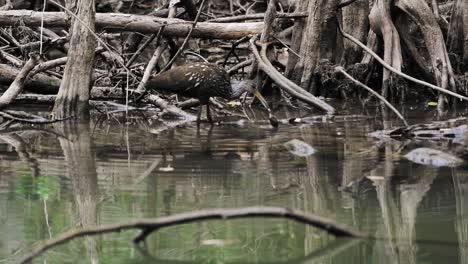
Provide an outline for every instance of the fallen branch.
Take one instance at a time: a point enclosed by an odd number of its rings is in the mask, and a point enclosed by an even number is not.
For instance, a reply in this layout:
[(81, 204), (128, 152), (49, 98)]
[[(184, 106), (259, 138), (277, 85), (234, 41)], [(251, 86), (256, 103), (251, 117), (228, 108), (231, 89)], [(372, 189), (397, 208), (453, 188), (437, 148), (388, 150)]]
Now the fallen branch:
[(143, 241), (149, 234), (158, 229), (165, 227), (196, 222), (201, 220), (220, 219), (224, 220), (229, 219), (252, 217), (258, 217), (285, 218), (316, 227), (338, 237), (366, 238), (366, 235), (357, 231), (348, 228), (329, 219), (285, 208), (271, 207), (248, 207), (246, 208), (220, 209), (204, 210), (151, 219), (142, 219), (133, 221), (128, 223), (108, 225), (99, 227), (71, 230), (64, 233), (55, 238), (49, 240), (37, 248), (29, 255), (19, 262), (22, 264), (28, 263), (48, 250), (54, 247), (65, 243), (73, 239), (90, 235), (98, 235), (117, 232), (132, 229), (139, 229), (143, 232), (133, 240), (136, 243)]
[[(96, 13), (96, 28), (110, 30), (134, 32), (147, 33), (156, 33), (161, 26), (167, 25), (162, 35), (173, 37), (184, 37), (192, 26), (193, 22), (179, 19), (162, 18), (140, 15), (135, 15), (116, 13)], [(12, 10), (10, 11), (0, 11), (0, 27), (23, 25), (28, 26), (40, 26), (42, 15), (44, 27), (67, 27), (69, 22), (64, 12), (38, 12), (26, 10)], [(193, 37), (198, 38), (234, 39), (238, 39), (247, 35), (252, 35), (260, 33), (263, 27), (263, 22), (239, 23), (222, 23), (200, 22), (193, 32)]]
[(373, 94), (375, 96), (380, 100), (388, 107), (401, 119), (405, 126), (408, 126), (408, 123), (398, 110), (382, 96), (378, 93), (373, 90), (369, 87), (361, 82), (357, 80), (347, 73), (342, 66), (337, 66), (339, 67), (335, 67), (335, 70), (341, 73), (346, 77), (352, 81), (356, 85), (365, 89), (369, 92)]
[[(236, 22), (250, 20), (255, 20), (259, 19), (263, 20), (265, 18), (265, 14), (263, 13), (259, 13), (261, 14), (253, 14), (234, 16), (224, 17), (211, 19), (206, 22), (210, 22), (219, 23)], [(304, 18), (308, 16), (308, 12), (299, 12), (297, 13), (279, 13), (275, 14), (275, 18)]]
[(168, 111), (167, 112), (176, 116), (184, 119), (188, 121), (193, 121), (197, 118), (193, 115), (184, 111), (177, 107), (173, 105), (172, 105), (165, 100), (158, 96), (158, 95), (151, 94), (146, 98), (147, 102), (148, 102), (153, 104), (164, 110)]
[(74, 117), (57, 118), (49, 119), (19, 111), (0, 111), (0, 117), (3, 117), (4, 119), (11, 120), (17, 122), (27, 123), (30, 124), (50, 124), (59, 122), (71, 119)]
[(258, 63), (259, 68), (263, 71), (284, 90), (292, 96), (302, 101), (320, 108), (331, 114), (335, 112), (335, 109), (331, 106), (306, 91), (285, 77), (273, 67), (266, 57), (262, 58), (259, 53), (255, 44), (256, 36), (250, 40), (250, 44), (249, 46), (255, 56)]
[(40, 72), (43, 72), (49, 69), (65, 65), (68, 59), (68, 57), (62, 57), (60, 58), (48, 61), (42, 62), (35, 66), (33, 70), (31, 72), (29, 77), (31, 77)]
[(0, 109), (4, 108), (8, 105), (20, 94), (24, 87), (27, 78), (32, 69), (34, 68), (39, 60), (39, 54), (31, 54), (31, 56), (8, 89), (4, 92), (0, 98)]

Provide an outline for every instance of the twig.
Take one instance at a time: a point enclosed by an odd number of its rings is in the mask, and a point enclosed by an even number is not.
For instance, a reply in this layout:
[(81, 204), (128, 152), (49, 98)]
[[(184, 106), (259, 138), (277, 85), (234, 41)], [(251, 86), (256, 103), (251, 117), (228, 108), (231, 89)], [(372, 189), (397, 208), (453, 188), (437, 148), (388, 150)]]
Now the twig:
[(358, 86), (362, 87), (375, 96), (380, 100), (388, 107), (401, 119), (405, 126), (408, 126), (408, 123), (398, 110), (392, 105), (382, 96), (361, 82), (357, 80), (347, 73), (342, 66), (337, 66), (339, 67), (335, 67), (335, 70), (340, 72)]
[(174, 105), (169, 104), (168, 102), (157, 95), (151, 94), (145, 99), (149, 102), (174, 115), (182, 118), (186, 120), (187, 121), (192, 121), (197, 120), (195, 116), (182, 110)]
[(179, 48), (175, 54), (171, 59), (164, 67), (161, 71), (162, 72), (163, 72), (169, 69), (176, 59), (178, 57), (185, 47), (189, 40), (193, 31), (197, 24), (202, 10), (204, 6), (205, 0), (202, 0), (197, 14), (194, 21), (193, 22), (192, 26), (189, 31), (181, 46)]
[(161, 27), (156, 34), (151, 35), (138, 49), (127, 62), (126, 65), (129, 68), (134, 61), (149, 44), (156, 38), (155, 44), (156, 43), (158, 43), (161, 35), (161, 33), (164, 28), (165, 27)]
[[(114, 57), (115, 61), (123, 67), (132, 77), (137, 78), (125, 65), (119, 57), (115, 56), (115, 54), (108, 44), (103, 41), (97, 34), (78, 17), (71, 11), (67, 9), (67, 8), (53, 0), (45, 0), (43, 1), (48, 1), (58, 6), (75, 19), (84, 27), (95, 37), (96, 41), (100, 43), (109, 53), (112, 57)], [(41, 16), (45, 15), (43, 11), (41, 15)], [(43, 21), (43, 16), (40, 20)]]
[[(265, 15), (264, 13), (259, 13), (261, 14), (254, 14), (244, 15), (234, 16), (224, 17), (207, 20), (206, 22), (214, 22), (219, 23), (234, 22), (250, 20), (264, 19)], [(304, 18), (308, 16), (308, 12), (298, 12), (296, 13), (279, 13), (275, 14), (275, 18)]]
[(231, 48), (225, 57), (225, 59), (223, 63), (223, 67), (225, 67), (229, 58), (231, 54), (235, 52), (236, 47), (240, 44), (249, 40), (249, 37), (247, 36), (245, 36), (240, 39), (234, 42), (231, 46)]
[(229, 75), (233, 75), (236, 71), (247, 66), (251, 65), (254, 61), (253, 59), (248, 59), (232, 67), (228, 70), (227, 71)]
[(130, 229), (139, 229), (143, 232), (133, 240), (136, 244), (145, 239), (147, 235), (156, 230), (165, 227), (195, 222), (203, 220), (218, 219), (230, 219), (252, 217), (257, 217), (286, 218), (324, 230), (333, 235), (340, 237), (365, 238), (368, 236), (358, 231), (353, 230), (335, 222), (333, 220), (285, 208), (271, 207), (248, 207), (246, 208), (218, 209), (197, 211), (152, 219), (141, 219), (126, 223), (120, 224), (106, 225), (99, 227), (70, 230), (53, 239), (48, 240), (42, 245), (37, 248), (29, 255), (19, 262), (23, 264), (27, 263), (54, 247), (65, 243), (73, 239), (85, 236), (119, 232)]
[(65, 65), (68, 59), (68, 57), (62, 57), (53, 60), (42, 62), (35, 66), (32, 70), (29, 76), (30, 77), (31, 77), (40, 72), (42, 72), (51, 68), (57, 67), (60, 66)]

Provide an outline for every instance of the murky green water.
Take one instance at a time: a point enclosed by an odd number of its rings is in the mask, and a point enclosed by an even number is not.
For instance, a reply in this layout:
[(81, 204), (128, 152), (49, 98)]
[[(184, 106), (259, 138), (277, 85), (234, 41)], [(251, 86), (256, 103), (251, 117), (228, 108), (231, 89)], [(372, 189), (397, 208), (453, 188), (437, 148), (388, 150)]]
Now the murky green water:
[[(200, 209), (261, 205), (287, 207), (331, 218), (339, 222), (382, 238), (379, 242), (336, 239), (314, 228), (286, 220), (254, 219), (203, 222), (162, 229), (150, 236), (145, 247), (134, 247), (130, 242), (138, 233), (134, 231), (79, 239), (53, 249), (34, 263), (468, 263), (468, 171), (466, 166), (455, 168), (437, 168), (414, 164), (402, 158), (400, 150), (409, 146), (394, 140), (379, 141), (365, 135), (384, 126), (374, 118), (354, 118), (334, 121), (324, 120), (298, 126), (283, 125), (276, 131), (265, 124), (243, 124), (216, 126), (202, 125), (198, 131), (194, 123), (164, 130), (156, 123), (137, 122), (127, 125), (116, 120), (93, 120), (90, 126), (84, 125), (51, 127), (46, 130), (31, 130), (0, 134), (0, 263), (13, 263), (24, 257), (35, 244), (74, 227), (86, 227), (122, 222), (136, 218), (165, 216)], [(303, 140), (318, 151), (313, 155), (301, 158), (290, 153), (283, 144), (292, 139)]]

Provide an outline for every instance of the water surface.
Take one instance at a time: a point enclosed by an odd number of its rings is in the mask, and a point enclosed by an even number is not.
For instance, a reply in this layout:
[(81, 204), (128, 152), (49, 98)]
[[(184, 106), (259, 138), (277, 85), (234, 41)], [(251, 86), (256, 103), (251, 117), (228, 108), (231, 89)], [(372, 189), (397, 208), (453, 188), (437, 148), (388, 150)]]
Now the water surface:
[[(398, 121), (383, 122), (367, 115), (342, 117), (332, 120), (325, 118), (300, 125), (281, 125), (277, 131), (264, 123), (242, 122), (211, 127), (203, 123), (200, 128), (191, 123), (171, 128), (161, 127), (158, 121), (144, 122), (136, 114), (127, 124), (124, 118), (94, 118), (90, 124), (60, 125), (0, 134), (0, 263), (13, 263), (25, 255), (38, 242), (55, 236), (73, 227), (87, 227), (128, 221), (132, 219), (164, 216), (201, 209), (241, 207), (257, 205), (287, 207), (330, 218), (359, 230), (367, 232), (383, 239), (376, 242), (334, 238), (317, 229), (287, 220), (269, 219), (250, 219), (202, 222), (163, 229), (149, 236), (145, 247), (134, 247), (130, 241), (139, 233), (135, 231), (79, 239), (53, 249), (34, 263), (468, 263), (468, 171), (466, 166), (439, 168), (415, 164), (401, 157), (415, 146), (447, 145), (451, 142), (406, 142), (371, 138), (366, 135), (374, 130), (398, 125)], [(283, 145), (292, 139), (302, 140), (316, 150), (314, 154), (306, 157), (294, 155)], [(300, 113), (280, 112), (282, 118), (296, 116)]]

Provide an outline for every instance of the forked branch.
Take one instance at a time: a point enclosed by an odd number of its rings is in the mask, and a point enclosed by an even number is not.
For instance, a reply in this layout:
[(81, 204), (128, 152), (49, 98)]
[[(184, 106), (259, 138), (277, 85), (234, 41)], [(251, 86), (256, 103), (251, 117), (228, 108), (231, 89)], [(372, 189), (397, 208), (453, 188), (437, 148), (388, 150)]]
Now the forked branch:
[(366, 235), (337, 223), (333, 220), (285, 208), (271, 207), (249, 207), (245, 208), (219, 209), (206, 210), (184, 213), (153, 219), (142, 219), (133, 221), (128, 223), (108, 225), (91, 228), (73, 230), (63, 233), (57, 237), (49, 240), (37, 248), (29, 255), (24, 258), (20, 263), (24, 264), (29, 262), (53, 247), (63, 244), (73, 239), (90, 235), (98, 235), (122, 231), (132, 229), (138, 229), (143, 232), (133, 241), (136, 243), (143, 241), (148, 235), (159, 228), (183, 224), (191, 223), (203, 220), (218, 219), (224, 220), (229, 219), (253, 217), (285, 218), (316, 227), (338, 237), (366, 238)]

